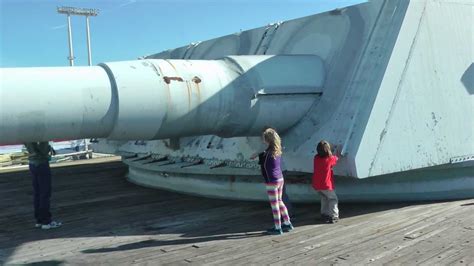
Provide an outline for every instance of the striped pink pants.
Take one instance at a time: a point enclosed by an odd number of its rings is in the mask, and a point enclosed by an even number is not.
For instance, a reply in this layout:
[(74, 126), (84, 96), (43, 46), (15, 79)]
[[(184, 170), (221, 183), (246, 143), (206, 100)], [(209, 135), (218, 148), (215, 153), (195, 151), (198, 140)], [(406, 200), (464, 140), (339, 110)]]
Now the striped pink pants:
[(281, 228), (281, 218), (283, 218), (284, 222), (290, 222), (287, 209), (285, 205), (282, 200), (282, 192), (284, 181), (279, 181), (281, 182), (266, 183), (266, 187), (268, 196), (272, 210), (274, 223), (276, 228)]

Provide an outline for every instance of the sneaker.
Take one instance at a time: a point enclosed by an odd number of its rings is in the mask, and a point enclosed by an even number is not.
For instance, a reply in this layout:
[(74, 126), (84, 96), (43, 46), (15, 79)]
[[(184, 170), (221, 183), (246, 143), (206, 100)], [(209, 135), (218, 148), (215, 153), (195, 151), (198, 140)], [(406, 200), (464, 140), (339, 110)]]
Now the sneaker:
[(339, 218), (337, 217), (332, 217), (334, 218), (328, 217), (328, 220), (327, 218), (326, 223), (334, 224), (338, 222), (339, 220)]
[(331, 219), (331, 217), (330, 216), (325, 214), (321, 214), (321, 220), (326, 221), (329, 219)]
[[(294, 216), (289, 216), (291, 222), (295, 222), (296, 221), (296, 217), (293, 215)], [(281, 219), (281, 224), (283, 224), (285, 220), (282, 218)]]
[(288, 232), (294, 229), (293, 225), (290, 223), (289, 225), (283, 224), (282, 225), (282, 231), (284, 232)]
[(52, 221), (48, 224), (45, 224), (41, 225), (41, 229), (45, 230), (57, 228), (63, 225), (61, 224), (63, 223), (56, 221)]
[(282, 229), (272, 228), (270, 229), (268, 229), (267, 232), (268, 234), (273, 235), (282, 235), (283, 233)]

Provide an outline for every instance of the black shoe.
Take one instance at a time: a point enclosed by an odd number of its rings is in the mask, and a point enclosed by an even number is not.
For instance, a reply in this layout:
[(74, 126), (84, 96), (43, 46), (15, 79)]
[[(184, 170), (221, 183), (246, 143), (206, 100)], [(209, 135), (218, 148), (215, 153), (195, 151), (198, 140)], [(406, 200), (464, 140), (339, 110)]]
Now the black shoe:
[(322, 221), (326, 221), (332, 218), (328, 215), (322, 214), (321, 215), (321, 219)]
[(334, 224), (338, 222), (339, 220), (339, 218), (337, 217), (332, 217), (334, 218), (328, 217), (330, 218), (326, 219), (326, 223)]
[(267, 233), (271, 235), (282, 235), (283, 233), (282, 229), (272, 228), (268, 229), (267, 228)]
[(290, 223), (289, 225), (283, 224), (282, 225), (282, 231), (284, 232), (288, 232), (294, 229), (293, 225)]

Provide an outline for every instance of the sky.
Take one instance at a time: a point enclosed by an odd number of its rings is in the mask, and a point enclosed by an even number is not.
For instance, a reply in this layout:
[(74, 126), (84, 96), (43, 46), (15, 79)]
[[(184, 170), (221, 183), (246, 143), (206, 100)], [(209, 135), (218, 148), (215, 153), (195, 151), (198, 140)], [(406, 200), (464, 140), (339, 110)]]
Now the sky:
[[(201, 41), (267, 25), (274, 22), (289, 20), (363, 2), (363, 0), (99, 0), (0, 0), (0, 67), (66, 66), (70, 63), (67, 59), (69, 54), (68, 45), (66, 16), (56, 12), (57, 6), (67, 6), (99, 9), (99, 16), (90, 18), (92, 57), (93, 65), (103, 62), (133, 60), (139, 57), (186, 45), (192, 42)], [(76, 66), (87, 66), (86, 26), (84, 17), (72, 16), (73, 43)]]

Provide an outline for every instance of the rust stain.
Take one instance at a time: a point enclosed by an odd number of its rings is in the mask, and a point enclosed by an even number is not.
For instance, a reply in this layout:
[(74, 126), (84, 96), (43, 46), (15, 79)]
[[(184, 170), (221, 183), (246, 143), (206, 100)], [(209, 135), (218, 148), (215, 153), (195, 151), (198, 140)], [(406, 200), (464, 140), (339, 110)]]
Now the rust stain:
[(191, 90), (189, 82), (186, 82), (186, 84), (188, 95), (188, 110), (191, 110)]
[(172, 101), (170, 88), (168, 84), (166, 86), (168, 99), (167, 104), (167, 111), (170, 111)]
[(202, 102), (201, 101), (201, 95), (199, 83), (203, 82), (202, 81), (198, 76), (194, 76), (192, 79), (192, 83), (193, 81), (196, 87), (198, 98), (198, 103)]
[(172, 80), (181, 82), (185, 81), (180, 77), (172, 77), (164, 76), (163, 78), (165, 82), (165, 83), (170, 84), (170, 83)]
[(201, 101), (201, 95), (199, 83), (195, 83), (195, 84), (197, 91), (198, 99), (198, 103), (202, 102)]

